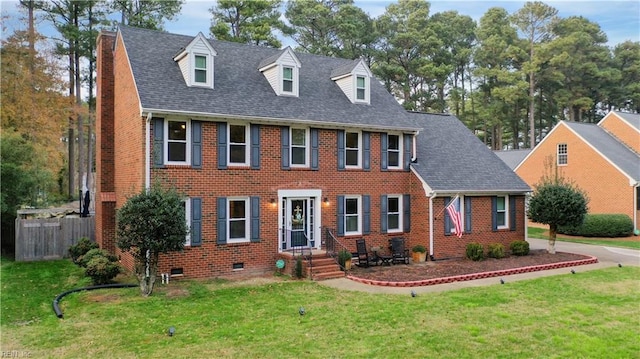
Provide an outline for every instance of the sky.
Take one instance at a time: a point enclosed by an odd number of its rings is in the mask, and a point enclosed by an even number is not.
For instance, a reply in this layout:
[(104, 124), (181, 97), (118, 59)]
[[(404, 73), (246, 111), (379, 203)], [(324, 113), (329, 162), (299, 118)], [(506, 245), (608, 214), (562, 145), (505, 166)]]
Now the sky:
[[(626, 40), (640, 41), (640, 0), (626, 1), (589, 1), (565, 0), (563, 1), (543, 1), (548, 5), (557, 9), (559, 17), (582, 16), (598, 24), (608, 37), (608, 45), (613, 46)], [(209, 10), (216, 1), (192, 0), (187, 0), (176, 20), (165, 22), (165, 28), (168, 32), (194, 36), (200, 31), (208, 37), (211, 17)], [(431, 2), (431, 9), (430, 14), (447, 11), (454, 10), (463, 15), (467, 15), (478, 21), (487, 10), (492, 7), (502, 7), (510, 13), (514, 13), (524, 5), (525, 1), (486, 1), (482, 0), (448, 1), (436, 0)], [(17, 29), (24, 29), (26, 25), (17, 20), (23, 15), (17, 10), (18, 0), (0, 0), (0, 10), (3, 16), (9, 16), (3, 23), (2, 38), (6, 38), (10, 34)], [(356, 0), (355, 4), (362, 9), (372, 17), (376, 17), (384, 13), (385, 9), (392, 1), (384, 0)], [(39, 31), (46, 36), (54, 36), (55, 31), (43, 21), (37, 25)], [(283, 39), (284, 45), (296, 46), (291, 39)]]

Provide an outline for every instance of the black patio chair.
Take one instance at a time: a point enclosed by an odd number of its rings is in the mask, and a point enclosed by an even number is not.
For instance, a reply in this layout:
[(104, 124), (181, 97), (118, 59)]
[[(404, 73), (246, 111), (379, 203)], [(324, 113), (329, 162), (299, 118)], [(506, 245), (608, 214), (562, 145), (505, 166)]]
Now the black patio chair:
[(376, 265), (377, 263), (372, 257), (371, 259), (367, 250), (365, 238), (356, 240), (356, 245), (358, 262), (358, 266), (363, 267), (368, 267), (371, 265)]
[(409, 264), (409, 250), (405, 246), (405, 239), (402, 237), (394, 237), (389, 240), (392, 254), (392, 264), (402, 263)]

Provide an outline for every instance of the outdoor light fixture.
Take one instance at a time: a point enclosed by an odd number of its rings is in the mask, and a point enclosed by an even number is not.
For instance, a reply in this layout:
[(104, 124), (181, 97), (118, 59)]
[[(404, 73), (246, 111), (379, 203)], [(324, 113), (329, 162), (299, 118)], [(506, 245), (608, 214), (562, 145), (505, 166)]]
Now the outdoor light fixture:
[(274, 208), (276, 204), (276, 200), (273, 198), (271, 198), (270, 203)]
[(323, 201), (325, 205), (328, 205), (329, 203), (328, 197), (324, 197), (324, 200)]

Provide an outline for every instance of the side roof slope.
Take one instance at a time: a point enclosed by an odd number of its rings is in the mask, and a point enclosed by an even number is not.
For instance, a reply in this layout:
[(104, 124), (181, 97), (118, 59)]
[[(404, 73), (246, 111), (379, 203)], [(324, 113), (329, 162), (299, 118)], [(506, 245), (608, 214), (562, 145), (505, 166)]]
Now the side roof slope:
[(501, 192), (528, 192), (532, 189), (485, 145), (455, 116), (449, 115), (430, 114), (410, 112), (417, 125), (424, 128), (417, 138), (417, 162), (412, 164), (413, 169), (418, 173), (431, 189), (437, 192), (478, 192), (482, 193)]
[(270, 119), (318, 122), (334, 125), (396, 129), (415, 131), (414, 123), (402, 107), (388, 91), (376, 80), (371, 81), (371, 105), (352, 104), (331, 79), (333, 69), (352, 64), (353, 60), (342, 59), (308, 54), (296, 53), (302, 65), (299, 78), (300, 97), (276, 96), (268, 82), (258, 70), (261, 62), (282, 52), (278, 49), (213, 40), (209, 40), (217, 54), (214, 60), (214, 89), (191, 87), (186, 86), (177, 63), (173, 61), (174, 55), (188, 44), (194, 37), (122, 26), (118, 29), (124, 42), (139, 93), (142, 108), (146, 110), (182, 112), (186, 114), (225, 115)]

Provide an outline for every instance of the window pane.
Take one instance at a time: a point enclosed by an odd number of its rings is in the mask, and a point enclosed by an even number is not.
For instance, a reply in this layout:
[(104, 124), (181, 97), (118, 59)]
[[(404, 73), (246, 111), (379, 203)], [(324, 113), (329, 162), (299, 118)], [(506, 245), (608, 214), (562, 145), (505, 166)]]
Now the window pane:
[(497, 197), (497, 210), (500, 211), (504, 211), (505, 209), (505, 198), (503, 197)]
[(305, 148), (302, 148), (298, 147), (296, 148), (292, 148), (291, 150), (292, 156), (291, 160), (293, 165), (294, 164), (298, 165), (302, 165), (306, 164), (305, 161)]
[(357, 99), (360, 100), (364, 100), (365, 98), (365, 90), (363, 89), (357, 89)]
[(360, 88), (364, 89), (365, 87), (365, 78), (363, 77), (358, 76), (357, 79), (357, 88), (361, 89)]
[(176, 142), (169, 142), (168, 145), (168, 161), (186, 161), (186, 143)]
[(169, 121), (168, 126), (169, 131), (168, 135), (168, 139), (171, 140), (185, 140), (186, 142), (186, 122), (176, 121)]
[(245, 150), (245, 145), (230, 145), (230, 162), (235, 163), (245, 163), (246, 159)]
[(195, 70), (195, 82), (202, 83), (206, 83), (206, 70)]
[(286, 92), (293, 92), (293, 82), (288, 80), (284, 80), (283, 83), (283, 91)]
[(358, 151), (356, 150), (347, 150), (346, 153), (346, 165), (351, 166), (357, 166), (358, 164)]
[(399, 202), (398, 198), (388, 198), (388, 212), (395, 212), (395, 213), (399, 212)]
[(244, 126), (232, 125), (229, 126), (230, 136), (230, 142), (233, 143), (246, 143), (246, 127)]
[(359, 134), (357, 133), (346, 133), (346, 147), (349, 148), (358, 148), (359, 140), (358, 142), (359, 136)]
[(388, 135), (388, 149), (391, 150), (399, 150), (399, 143), (400, 143), (398, 135)]
[(195, 56), (195, 67), (198, 69), (207, 69), (206, 58), (205, 56)]
[(303, 146), (305, 145), (306, 130), (302, 129), (293, 129), (291, 130), (292, 136), (292, 145), (296, 145)]
[(345, 213), (348, 214), (358, 214), (358, 201), (355, 197), (350, 199), (346, 199), (345, 208)]
[(393, 167), (399, 166), (399, 152), (389, 152), (388, 155), (388, 166)]
[(245, 210), (246, 203), (243, 199), (239, 201), (230, 201), (229, 204), (229, 218), (234, 219), (241, 218), (245, 218), (246, 211)]
[(283, 79), (288, 80), (292, 80), (293, 78), (293, 69), (289, 67), (284, 67), (283, 70)]
[(357, 216), (347, 216), (349, 217), (345, 217), (345, 228), (346, 232), (357, 232), (358, 230), (358, 220)]
[(234, 220), (229, 222), (229, 238), (234, 239), (242, 238), (246, 238), (246, 232), (245, 234), (246, 225), (245, 227), (246, 221), (244, 220)]
[(388, 229), (399, 229), (399, 215), (397, 214), (389, 214), (388, 217)]
[(506, 224), (505, 221), (505, 212), (498, 212), (496, 215), (497, 221), (497, 225), (499, 226), (503, 226)]

